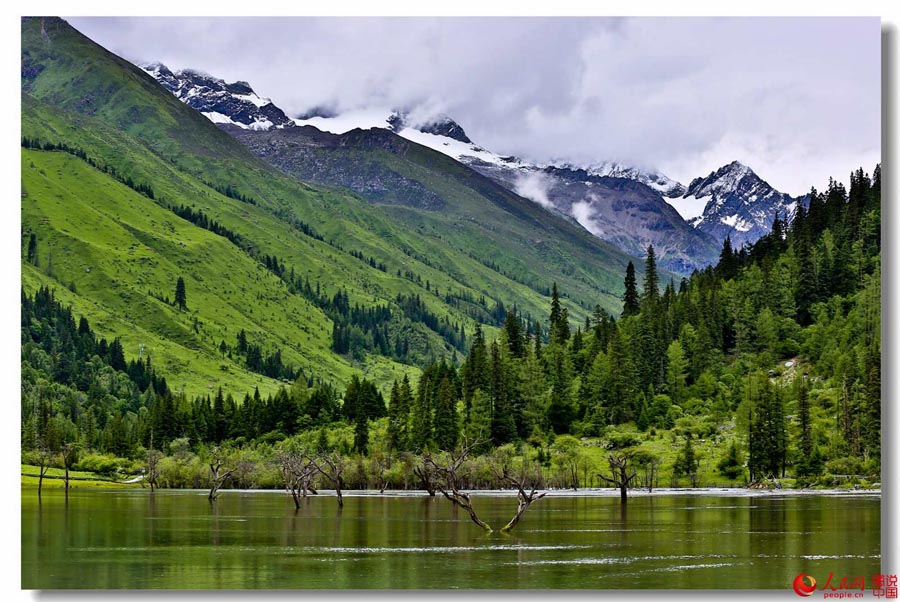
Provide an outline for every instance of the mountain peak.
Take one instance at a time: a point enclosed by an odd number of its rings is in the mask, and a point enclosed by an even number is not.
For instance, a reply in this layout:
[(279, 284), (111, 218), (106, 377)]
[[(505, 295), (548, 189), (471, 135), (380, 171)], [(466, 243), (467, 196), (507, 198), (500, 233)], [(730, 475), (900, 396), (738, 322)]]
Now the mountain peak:
[(184, 103), (199, 111), (213, 122), (235, 125), (244, 129), (269, 129), (273, 127), (293, 126), (293, 122), (283, 111), (272, 103), (270, 99), (259, 97), (247, 81), (226, 82), (209, 74), (196, 69), (187, 68), (174, 72), (158, 61), (139, 66)]
[(445, 115), (440, 115), (436, 117), (431, 117), (421, 122), (416, 122), (407, 111), (394, 110), (387, 120), (393, 131), (398, 132), (408, 127), (423, 133), (446, 137), (467, 144), (473, 144), (462, 127), (451, 118)]
[(770, 230), (775, 214), (790, 218), (796, 209), (797, 200), (776, 190), (761, 178), (748, 166), (738, 161), (733, 161), (704, 177), (693, 179), (683, 197), (669, 202), (693, 225), (722, 242), (729, 235), (734, 246), (738, 247), (746, 243), (752, 243)]

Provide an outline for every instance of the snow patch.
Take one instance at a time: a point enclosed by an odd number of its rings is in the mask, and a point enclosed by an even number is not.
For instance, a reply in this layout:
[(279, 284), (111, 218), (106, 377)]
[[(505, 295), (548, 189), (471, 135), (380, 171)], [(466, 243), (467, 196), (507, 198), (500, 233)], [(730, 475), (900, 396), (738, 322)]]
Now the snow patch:
[(208, 118), (208, 119), (214, 123), (232, 124), (247, 130), (247, 125), (234, 121), (226, 115), (213, 111), (210, 112), (202, 112), (201, 114)]
[(733, 228), (735, 227), (738, 220), (739, 219), (737, 215), (733, 215), (731, 216), (723, 217), (719, 220), (723, 223)]
[(692, 195), (679, 198), (665, 198), (666, 202), (674, 208), (681, 216), (684, 220), (689, 221), (702, 216), (707, 203), (707, 199), (701, 199)]
[(260, 108), (269, 104), (271, 104), (271, 100), (266, 98), (261, 98), (255, 94), (243, 95), (234, 94), (233, 96), (239, 99), (250, 102), (256, 106)]
[(390, 129), (388, 118), (392, 115), (392, 111), (388, 110), (375, 108), (376, 109), (364, 109), (348, 111), (332, 117), (322, 117), (318, 116), (307, 119), (294, 119), (294, 123), (299, 126), (310, 125), (320, 130), (336, 134), (343, 134), (354, 129), (365, 129), (377, 128)]
[(266, 119), (260, 119), (248, 125), (249, 129), (259, 131), (265, 131), (271, 129), (274, 125), (272, 122)]

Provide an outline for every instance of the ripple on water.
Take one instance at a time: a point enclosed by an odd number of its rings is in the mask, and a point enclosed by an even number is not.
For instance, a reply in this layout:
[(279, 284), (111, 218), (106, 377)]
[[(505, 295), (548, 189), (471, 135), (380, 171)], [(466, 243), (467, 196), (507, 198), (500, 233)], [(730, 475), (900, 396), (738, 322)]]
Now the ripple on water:
[(678, 560), (736, 558), (736, 555), (724, 555), (712, 554), (710, 555), (669, 555), (647, 556), (619, 557), (588, 558), (570, 559), (527, 560), (516, 562), (509, 562), (504, 564), (511, 565), (526, 565), (530, 566), (551, 565), (596, 565), (619, 564), (630, 564), (643, 561), (662, 561)]

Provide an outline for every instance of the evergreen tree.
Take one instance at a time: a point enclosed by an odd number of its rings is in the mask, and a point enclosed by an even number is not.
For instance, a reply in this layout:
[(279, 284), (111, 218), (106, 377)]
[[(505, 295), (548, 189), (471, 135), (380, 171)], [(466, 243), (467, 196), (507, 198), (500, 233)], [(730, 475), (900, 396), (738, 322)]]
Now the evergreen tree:
[(748, 377), (745, 393), (750, 404), (751, 412), (749, 443), (749, 465), (752, 481), (769, 477), (784, 476), (786, 460), (786, 430), (784, 420), (783, 400), (780, 391), (774, 387), (763, 372)]
[(737, 257), (733, 251), (730, 236), (726, 236), (716, 269), (718, 276), (723, 280), (729, 280), (734, 279), (737, 275), (739, 266)]
[(516, 358), (523, 357), (525, 349), (521, 322), (516, 312), (515, 308), (507, 312), (504, 324), (504, 330), (507, 347), (511, 355)]
[(686, 372), (688, 365), (683, 348), (680, 341), (676, 339), (669, 344), (667, 351), (667, 380), (668, 392), (674, 404), (679, 404), (683, 401), (684, 396)]
[(720, 474), (730, 479), (734, 480), (740, 477), (743, 473), (743, 469), (742, 462), (736, 441), (733, 440), (727, 451), (718, 464), (717, 468)]
[(551, 343), (556, 343), (564, 346), (570, 335), (568, 320), (568, 309), (562, 307), (556, 283), (554, 282), (552, 287), (551, 298), (550, 323), (550, 328), (549, 335)]
[(411, 446), (414, 450), (424, 450), (428, 448), (432, 441), (432, 413), (431, 394), (429, 388), (430, 377), (427, 369), (419, 380), (419, 385), (417, 394), (411, 415), (411, 430), (410, 434)]
[(449, 377), (445, 376), (442, 380), (438, 392), (435, 406), (434, 425), (434, 440), (439, 449), (446, 450), (454, 450), (459, 436), (459, 419), (456, 408), (456, 401)]
[(388, 407), (388, 439), (390, 450), (404, 450), (406, 442), (401, 439), (401, 424), (408, 417), (401, 415), (400, 384), (395, 378), (391, 391)]
[(541, 328), (540, 322), (535, 322), (534, 328), (535, 330), (534, 356), (540, 361), (542, 358), (542, 338), (543, 334)]
[(512, 402), (509, 396), (508, 377), (500, 355), (499, 346), (495, 340), (491, 345), (490, 353), (491, 357), (490, 371), (490, 394), (492, 410), (491, 423), (491, 439), (496, 446), (512, 441), (516, 436), (517, 432)]
[(28, 262), (35, 266), (38, 266), (37, 239), (35, 232), (31, 232), (29, 236), (27, 251), (26, 257)]
[(659, 285), (655, 254), (654, 248), (651, 244), (647, 249), (647, 255), (645, 265), (645, 271), (644, 288), (640, 307), (641, 311), (651, 314), (655, 308), (659, 297)]
[(176, 284), (174, 304), (180, 309), (184, 311), (187, 307), (186, 294), (186, 290), (185, 283), (183, 278), (179, 276)]
[(480, 322), (476, 328), (469, 354), (461, 371), (463, 386), (463, 397), (467, 420), (469, 414), (473, 396), (476, 390), (488, 391), (488, 365), (487, 348)]
[(470, 417), (465, 430), (466, 436), (470, 442), (491, 442), (491, 406), (489, 396), (482, 389), (477, 389), (472, 398), (472, 403)]
[(694, 452), (691, 435), (688, 433), (685, 438), (684, 446), (677, 457), (673, 467), (673, 474), (677, 477), (687, 477), (692, 481), (692, 485), (696, 485), (696, 474), (699, 467), (699, 462)]
[(623, 298), (623, 305), (622, 318), (637, 315), (640, 310), (640, 301), (637, 289), (635, 270), (633, 263), (630, 260), (627, 266), (624, 284), (625, 286), (625, 292)]

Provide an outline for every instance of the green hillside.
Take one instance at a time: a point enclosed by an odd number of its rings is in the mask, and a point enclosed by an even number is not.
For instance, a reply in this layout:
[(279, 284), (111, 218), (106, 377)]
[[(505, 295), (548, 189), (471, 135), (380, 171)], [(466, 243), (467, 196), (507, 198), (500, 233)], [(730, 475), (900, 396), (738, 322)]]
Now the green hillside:
[[(25, 263), (22, 282), (27, 292), (49, 284), (105, 337), (121, 337), (128, 358), (139, 356), (142, 344), (175, 389), (198, 394), (220, 385), (240, 394), (254, 386), (273, 391), (279, 381), (246, 369), (246, 360), (233, 350), (240, 330), (265, 354), (280, 351), (285, 365), (309, 376), (344, 384), (358, 370), (382, 384), (440, 358), (460, 360), (477, 322), (500, 325), (504, 305), (517, 304), (521, 314), (545, 322), (548, 284), (557, 280), (573, 319), (582, 320), (596, 304), (615, 310), (626, 257), (568, 223), (509, 194), (499, 200), (477, 189), (466, 169), (448, 161), (419, 175), (455, 203), (453, 210), (440, 214), (374, 205), (344, 190), (307, 186), (264, 163), (238, 142), (174, 98), (145, 73), (93, 43), (58, 18), (32, 18), (22, 23), (22, 135), (29, 148), (23, 151), (23, 243), (33, 232), (37, 241), (37, 266)], [(375, 325), (337, 316), (331, 302), (337, 292), (345, 293), (348, 307), (390, 307), (390, 319)], [(181, 312), (171, 304), (178, 276), (187, 284), (188, 309)], [(335, 320), (343, 320), (352, 351), (334, 351)], [(185, 208), (216, 224), (219, 234), (178, 215)]]

